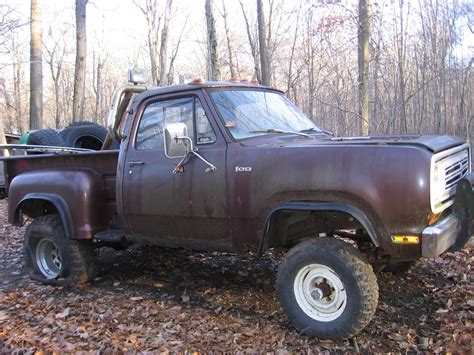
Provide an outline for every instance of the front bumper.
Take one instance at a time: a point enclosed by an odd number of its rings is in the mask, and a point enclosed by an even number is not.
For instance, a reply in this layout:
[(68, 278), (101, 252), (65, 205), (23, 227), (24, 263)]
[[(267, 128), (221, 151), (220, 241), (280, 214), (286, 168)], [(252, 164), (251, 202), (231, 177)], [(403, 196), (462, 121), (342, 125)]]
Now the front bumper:
[(436, 257), (446, 251), (458, 251), (462, 249), (474, 233), (474, 173), (471, 174), (462, 179), (458, 184), (453, 205), (453, 210), (450, 215), (434, 225), (424, 229), (422, 233), (422, 256), (429, 258)]

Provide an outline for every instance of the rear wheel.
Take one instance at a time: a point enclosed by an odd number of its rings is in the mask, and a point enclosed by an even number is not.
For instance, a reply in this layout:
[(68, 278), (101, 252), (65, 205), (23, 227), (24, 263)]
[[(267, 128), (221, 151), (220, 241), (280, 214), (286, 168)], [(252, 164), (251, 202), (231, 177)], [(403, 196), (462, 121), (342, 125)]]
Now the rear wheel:
[(75, 240), (68, 238), (65, 234), (62, 223), (58, 215), (49, 215), (36, 218), (29, 227), (25, 235), (24, 246), (24, 254), (26, 267), (33, 279), (46, 284), (66, 286), (77, 286), (91, 280), (95, 274), (93, 255), (93, 250), (91, 241)]
[(289, 252), (279, 268), (276, 285), (278, 297), (283, 308), (294, 326), (304, 333), (323, 339), (335, 339), (351, 337), (364, 328), (371, 320), (376, 308), (378, 300), (378, 286), (372, 268), (358, 251), (343, 241), (330, 238), (317, 238), (297, 245)]

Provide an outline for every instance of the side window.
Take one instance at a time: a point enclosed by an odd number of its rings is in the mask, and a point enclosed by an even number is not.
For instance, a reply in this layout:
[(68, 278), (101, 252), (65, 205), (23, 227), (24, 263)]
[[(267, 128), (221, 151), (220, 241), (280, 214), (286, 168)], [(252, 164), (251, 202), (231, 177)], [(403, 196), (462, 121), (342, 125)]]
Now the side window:
[(163, 149), (164, 145), (163, 131), (164, 127), (167, 123), (174, 123), (181, 122), (186, 124), (189, 137), (192, 139), (195, 144), (208, 144), (216, 141), (216, 136), (213, 130), (202, 106), (198, 98), (192, 97), (188, 97), (157, 102), (150, 104), (144, 111), (138, 129), (136, 140), (136, 149)]
[(184, 98), (162, 101), (150, 104), (143, 113), (138, 129), (136, 140), (136, 149), (162, 149), (164, 143), (163, 130), (166, 123), (176, 123), (181, 122), (186, 124), (189, 136), (194, 137), (193, 112), (194, 98)]
[(205, 144), (214, 143), (216, 140), (216, 135), (203, 108), (199, 99), (195, 99), (196, 135), (197, 144)]

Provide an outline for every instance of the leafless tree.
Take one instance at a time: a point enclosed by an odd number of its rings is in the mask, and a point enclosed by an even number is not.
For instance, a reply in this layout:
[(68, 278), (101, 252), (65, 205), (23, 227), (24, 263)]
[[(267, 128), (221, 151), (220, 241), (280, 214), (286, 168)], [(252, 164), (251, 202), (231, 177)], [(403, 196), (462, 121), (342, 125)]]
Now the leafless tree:
[(133, 0), (134, 4), (141, 10), (146, 19), (148, 30), (147, 38), (150, 62), (152, 81), (154, 85), (159, 85), (158, 55), (159, 57), (159, 33), (161, 25), (161, 17), (160, 12), (158, 9), (158, 0), (145, 0), (145, 4), (143, 1)]
[(268, 86), (270, 85), (271, 77), (271, 64), (269, 60), (269, 56), (267, 46), (267, 31), (264, 12), (263, 7), (262, 0), (257, 0), (257, 11), (258, 27), (259, 49), (261, 70), (262, 80), (262, 84)]
[(359, 84), (359, 113), (361, 120), (361, 132), (364, 136), (369, 134), (369, 57), (370, 22), (370, 0), (359, 0), (359, 12), (358, 35), (358, 62)]
[(215, 22), (214, 13), (214, 0), (205, 0), (205, 11), (206, 19), (207, 37), (208, 59), (208, 75), (209, 79), (215, 81), (220, 79), (220, 66), (217, 48), (217, 38)]
[(60, 33), (60, 35), (53, 38), (53, 32), (51, 28), (48, 31), (48, 38), (51, 40), (48, 45), (44, 45), (45, 55), (45, 61), (48, 65), (53, 85), (54, 101), (55, 105), (54, 110), (54, 121), (56, 129), (61, 127), (61, 117), (63, 113), (63, 109), (61, 103), (60, 81), (61, 77), (66, 53), (65, 32)]
[(167, 0), (165, 10), (163, 27), (161, 35), (160, 54), (160, 68), (159, 83), (160, 85), (165, 84), (169, 84), (166, 74), (168, 68), (167, 64), (168, 58), (169, 26), (171, 14), (172, 4), (172, 0)]
[[(167, 72), (169, 73), (168, 62), (169, 26), (171, 18), (172, 4), (172, 0), (167, 0), (164, 11), (161, 11), (158, 0), (133, 0), (133, 2), (145, 17), (147, 24), (147, 40), (152, 80), (153, 85), (161, 85), (168, 84), (169, 80), (169, 76)], [(164, 16), (163, 18), (162, 12), (164, 12)], [(163, 27), (162, 24), (162, 18), (163, 20)]]
[(93, 51), (93, 62), (94, 66), (93, 73), (93, 89), (95, 96), (94, 114), (93, 117), (97, 121), (101, 115), (101, 106), (103, 93), (102, 92), (102, 86), (104, 66), (105, 66), (109, 55), (99, 52)]
[(86, 6), (89, 0), (76, 0), (75, 7), (76, 31), (76, 54), (75, 67), (74, 84), (73, 107), (73, 122), (81, 121), (83, 117), (84, 107), (85, 90), (86, 68), (87, 43), (86, 24)]
[(222, 0), (222, 5), (223, 9), (222, 16), (224, 21), (224, 25), (226, 41), (228, 56), (228, 64), (230, 72), (230, 74), (232, 78), (236, 78), (237, 77), (237, 73), (234, 62), (234, 55), (232, 46), (232, 42), (230, 32), (229, 25), (228, 21), (229, 21), (227, 9), (225, 4), (225, 0)]
[(38, 0), (31, 0), (31, 20), (30, 31), (31, 35), (30, 50), (30, 129), (38, 129), (42, 128), (43, 122), (43, 83), (42, 60), (42, 36), (41, 13), (40, 5)]
[[(462, 37), (472, 24), (472, 6), (468, 0), (447, 1), (429, 0), (380, 0), (371, 4), (368, 47), (370, 66), (365, 74), (370, 134), (413, 133), (435, 133), (463, 135), (470, 140), (474, 139), (474, 82), (472, 53), (466, 45), (461, 45)], [(295, 2), (280, 0), (261, 0), (265, 23), (265, 42), (270, 70), (267, 74), (272, 85), (285, 89), (288, 96), (318, 125), (341, 135), (360, 134), (364, 114), (360, 100), (358, 46), (359, 19), (358, 2), (354, 5), (349, 2), (302, 0)], [(101, 41), (102, 45), (92, 45), (88, 74), (92, 80), (85, 82), (83, 117), (104, 118), (114, 87), (124, 80), (123, 69), (130, 65), (148, 66), (153, 75), (153, 84), (168, 84), (188, 73), (205, 72), (208, 68), (209, 52), (206, 38), (195, 40), (191, 32), (207, 25), (207, 21), (191, 16), (175, 22), (175, 13), (185, 13), (187, 2), (181, 0), (165, 0), (134, 0), (144, 15), (144, 24), (149, 32), (141, 42), (139, 37), (127, 53), (115, 53), (106, 41)], [(4, 114), (4, 129), (25, 131), (28, 127), (29, 86), (28, 75), (29, 57), (24, 32), (14, 26), (29, 22), (8, 5), (0, 5), (0, 109)], [(215, 10), (216, 52), (221, 61), (220, 70), (233, 76), (245, 77), (252, 76), (262, 82), (258, 10), (256, 1), (231, 3), (214, 0)], [(47, 64), (45, 71), (44, 126), (62, 126), (73, 111), (71, 96), (74, 90), (74, 54), (69, 49), (70, 38), (60, 30), (64, 25), (56, 19), (50, 24), (54, 36), (45, 37), (44, 59)], [(197, 47), (193, 59), (181, 55), (183, 45)], [(165, 22), (169, 22), (169, 29), (164, 32)]]
[(240, 1), (240, 5), (245, 22), (246, 28), (246, 32), (249, 45), (250, 46), (254, 64), (254, 77), (260, 82), (262, 82), (262, 78), (260, 64), (260, 60), (258, 42), (258, 35), (256, 35), (254, 30), (252, 29), (249, 17), (247, 13), (243, 4), (242, 0), (238, 0)]

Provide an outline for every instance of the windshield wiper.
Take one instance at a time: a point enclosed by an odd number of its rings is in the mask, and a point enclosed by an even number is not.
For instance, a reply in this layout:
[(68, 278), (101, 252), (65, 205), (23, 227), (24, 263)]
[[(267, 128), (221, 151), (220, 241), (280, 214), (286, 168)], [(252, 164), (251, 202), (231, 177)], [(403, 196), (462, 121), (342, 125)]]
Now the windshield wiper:
[(334, 133), (330, 131), (321, 129), (317, 129), (313, 127), (311, 128), (305, 129), (298, 131), (301, 132), (307, 133), (310, 132), (319, 132), (324, 133), (329, 135), (334, 136)]
[(261, 130), (251, 131), (248, 133), (257, 133), (276, 134), (292, 134), (301, 136), (312, 139), (313, 137), (309, 134), (302, 132), (290, 131), (275, 129), (269, 129), (265, 130)]

